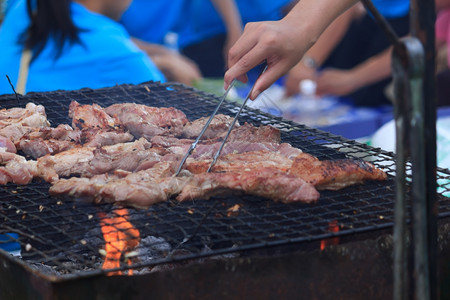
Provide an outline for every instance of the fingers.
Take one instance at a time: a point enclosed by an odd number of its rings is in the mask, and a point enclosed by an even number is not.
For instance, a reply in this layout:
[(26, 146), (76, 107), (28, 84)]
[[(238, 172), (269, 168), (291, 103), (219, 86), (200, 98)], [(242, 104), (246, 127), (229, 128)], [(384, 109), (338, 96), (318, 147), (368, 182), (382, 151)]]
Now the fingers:
[(256, 82), (250, 98), (253, 99), (272, 84), (280, 77), (286, 73), (292, 66), (296, 64), (303, 54), (302, 49), (297, 50), (297, 44), (292, 41), (290, 34), (286, 34), (289, 28), (285, 23), (277, 21), (273, 22), (268, 22), (248, 23), (245, 28), (243, 34), (233, 47), (229, 50), (228, 62), (229, 68), (225, 74), (224, 79), (224, 85), (226, 89), (234, 78), (247, 83), (245, 75), (251, 69), (265, 61), (268, 63), (268, 69)]
[[(231, 64), (231, 66), (226, 72), (224, 76), (225, 87), (226, 89), (231, 82), (235, 78), (244, 83), (248, 81), (246, 73), (261, 62), (261, 60), (255, 57), (254, 53), (254, 49), (252, 49), (243, 56), (235, 63)], [(232, 50), (229, 51), (232, 53)]]
[[(266, 49), (259, 45), (257, 45), (247, 53), (225, 73), (224, 80), (227, 87), (231, 81), (235, 78), (245, 83), (248, 81), (246, 73), (266, 60), (267, 55), (266, 53)], [(265, 88), (259, 92), (261, 92), (268, 87), (265, 81), (269, 81), (276, 82), (277, 78), (273, 79), (266, 79), (262, 81), (258, 79), (257, 82), (261, 82), (258, 86)], [(273, 71), (268, 73), (270, 74), (274, 72)], [(266, 71), (264, 74), (267, 74), (267, 69)], [(263, 78), (268, 76), (264, 75)]]
[(253, 90), (250, 96), (250, 99), (254, 100), (259, 94), (271, 86), (277, 80), (286, 73), (287, 67), (287, 63), (284, 61), (272, 61), (268, 60), (268, 66), (266, 70), (256, 81), (254, 85)]
[(232, 67), (235, 64), (247, 53), (256, 46), (259, 40), (259, 35), (257, 31), (255, 23), (248, 23), (245, 27), (244, 31), (234, 44), (230, 49), (228, 55), (228, 67)]
[(263, 51), (255, 51), (259, 43), (260, 29), (258, 29), (259, 25), (256, 23), (248, 23), (245, 27), (244, 33), (241, 36), (230, 49), (228, 53), (228, 66), (229, 68), (225, 74), (224, 79), (224, 87), (227, 88), (233, 79), (237, 79), (242, 82), (246, 83), (248, 81), (246, 73), (254, 67), (261, 63), (265, 59)]

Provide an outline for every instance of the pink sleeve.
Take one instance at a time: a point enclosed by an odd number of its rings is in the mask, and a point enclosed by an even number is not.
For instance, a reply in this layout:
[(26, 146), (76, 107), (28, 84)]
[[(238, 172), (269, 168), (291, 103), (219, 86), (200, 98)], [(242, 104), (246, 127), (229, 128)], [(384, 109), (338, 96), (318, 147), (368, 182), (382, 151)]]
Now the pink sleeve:
[(447, 41), (448, 37), (450, 22), (450, 8), (439, 13), (436, 19), (435, 28), (436, 38), (439, 40), (443, 41)]

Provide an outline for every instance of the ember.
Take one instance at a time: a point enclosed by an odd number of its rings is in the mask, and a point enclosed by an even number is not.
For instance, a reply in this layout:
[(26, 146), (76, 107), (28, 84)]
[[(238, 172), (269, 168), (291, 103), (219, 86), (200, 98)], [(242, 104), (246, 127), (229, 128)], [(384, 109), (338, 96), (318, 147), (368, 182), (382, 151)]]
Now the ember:
[[(132, 263), (130, 259), (133, 250), (139, 245), (140, 239), (140, 235), (139, 230), (134, 227), (128, 220), (128, 210), (125, 208), (114, 210), (113, 215), (110, 219), (105, 213), (99, 213), (101, 229), (105, 242), (105, 258), (102, 269), (113, 269), (121, 267), (121, 260), (126, 262), (129, 266)], [(109, 275), (122, 275), (121, 271), (107, 273)], [(128, 275), (132, 275), (132, 270), (128, 270)]]
[[(332, 245), (338, 245), (339, 243), (339, 237), (334, 237), (330, 238), (324, 239), (320, 241), (320, 250), (324, 250), (327, 246)], [(334, 221), (329, 222), (328, 232), (338, 233), (339, 231), (339, 226), (337, 220), (332, 220)]]

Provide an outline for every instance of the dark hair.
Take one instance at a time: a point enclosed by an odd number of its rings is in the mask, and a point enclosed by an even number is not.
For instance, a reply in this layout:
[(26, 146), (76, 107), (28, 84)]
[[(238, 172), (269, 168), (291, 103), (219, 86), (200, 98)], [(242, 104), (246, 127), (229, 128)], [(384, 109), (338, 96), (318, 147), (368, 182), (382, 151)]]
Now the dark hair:
[(56, 52), (56, 58), (61, 55), (64, 45), (67, 40), (71, 43), (80, 42), (78, 34), (79, 34), (80, 29), (76, 27), (72, 20), (70, 8), (71, 0), (27, 0), (27, 10), (31, 21), (29, 27), (22, 35), (19, 42), (23, 44), (25, 48), (33, 51), (33, 60), (41, 53), (49, 39), (51, 37), (55, 39), (57, 47)]

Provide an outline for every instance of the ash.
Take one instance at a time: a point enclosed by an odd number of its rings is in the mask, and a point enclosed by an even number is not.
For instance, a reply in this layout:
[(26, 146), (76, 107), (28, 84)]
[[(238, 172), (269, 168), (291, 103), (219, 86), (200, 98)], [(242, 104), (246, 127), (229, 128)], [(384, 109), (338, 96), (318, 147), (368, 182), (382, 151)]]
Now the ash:
[[(65, 250), (59, 252), (50, 258), (34, 255), (38, 253), (38, 249), (34, 249), (35, 252), (28, 253), (23, 259), (28, 261), (29, 265), (34, 269), (43, 274), (49, 276), (62, 276), (66, 275), (92, 271), (101, 270), (104, 261), (104, 257), (101, 253), (105, 243), (99, 228), (88, 231), (82, 239)], [(173, 253), (171, 245), (163, 238), (152, 236), (148, 236), (141, 239), (139, 244), (136, 249), (128, 253), (123, 253), (122, 258), (126, 257), (132, 262), (131, 266), (148, 265), (150, 267), (142, 267), (132, 268), (134, 274), (142, 274), (150, 272), (154, 269), (151, 265), (154, 260), (166, 258), (169, 254)], [(124, 260), (120, 267), (128, 266)], [(181, 248), (177, 253), (184, 252)]]
[[(101, 271), (104, 260), (104, 247), (105, 243), (100, 228), (94, 228), (85, 233), (83, 237), (71, 242), (68, 247), (61, 247), (59, 251), (53, 251), (54, 255), (34, 249), (25, 255), (22, 255), (22, 259), (27, 260), (31, 267), (44, 275), (57, 277), (75, 275), (80, 275), (85, 272)], [(186, 243), (182, 242), (177, 245), (173, 245), (163, 238), (150, 235), (145, 237), (141, 237), (139, 244), (135, 249), (127, 253), (122, 254), (120, 267), (124, 269), (124, 274), (128, 274), (127, 269), (131, 269), (135, 275), (144, 274), (162, 270), (173, 269), (178, 266), (190, 263), (201, 263), (208, 259), (222, 259), (234, 257), (237, 254), (228, 254), (209, 256), (214, 251), (207, 246), (208, 243), (203, 243), (203, 249), (196, 249), (192, 248)], [(194, 254), (199, 254), (204, 258), (189, 259), (189, 262), (183, 258), (197, 256)]]

